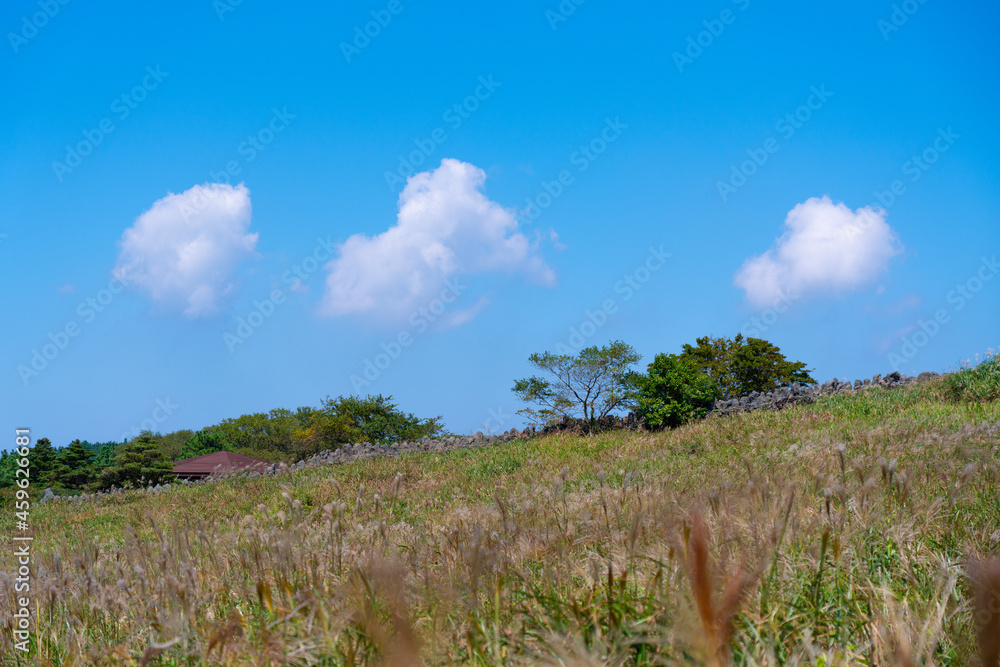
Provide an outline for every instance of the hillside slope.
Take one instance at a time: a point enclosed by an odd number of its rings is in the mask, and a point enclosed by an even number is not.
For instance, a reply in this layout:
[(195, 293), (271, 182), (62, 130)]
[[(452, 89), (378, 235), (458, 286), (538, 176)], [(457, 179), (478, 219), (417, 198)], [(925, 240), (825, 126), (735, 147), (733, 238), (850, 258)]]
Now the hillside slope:
[[(972, 563), (1000, 553), (1000, 403), (946, 403), (939, 382), (822, 398), (812, 405), (713, 418), (666, 433), (618, 432), (588, 437), (556, 435), (477, 449), (361, 460), (271, 476), (168, 489), (158, 495), (128, 492), (92, 503), (37, 503), (32, 509), (35, 561), (32, 603), (37, 605), (41, 664), (129, 664), (156, 658), (157, 664), (399, 664), (501, 663), (630, 664), (971, 664), (979, 662), (977, 633), (1000, 631), (1000, 613), (976, 614)], [(0, 616), (5, 664), (19, 664), (11, 648), (13, 558), (8, 548), (0, 561)]]

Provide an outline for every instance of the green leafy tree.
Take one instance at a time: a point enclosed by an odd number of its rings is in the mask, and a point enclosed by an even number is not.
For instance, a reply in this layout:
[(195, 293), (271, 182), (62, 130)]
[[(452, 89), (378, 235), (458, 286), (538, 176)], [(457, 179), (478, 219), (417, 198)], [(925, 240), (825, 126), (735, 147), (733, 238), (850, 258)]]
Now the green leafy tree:
[(96, 471), (93, 461), (94, 455), (77, 438), (59, 453), (57, 479), (60, 485), (67, 488), (81, 489), (96, 480)]
[(398, 405), (392, 402), (392, 396), (384, 397), (380, 394), (365, 397), (349, 396), (332, 399), (328, 396), (323, 402), (323, 415), (335, 418), (323, 428), (331, 429), (335, 438), (340, 438), (339, 443), (362, 440), (374, 443), (386, 443), (415, 440), (425, 437), (437, 437), (443, 430), (443, 416), (426, 419), (419, 418), (412, 413), (406, 413), (398, 409)]
[(674, 428), (694, 418), (701, 418), (710, 411), (721, 392), (715, 382), (692, 361), (673, 354), (668, 355), (660, 353), (648, 366), (646, 374), (635, 374), (633, 381), (637, 406), (636, 411), (650, 428)]
[(440, 436), (443, 432), (442, 417), (423, 419), (400, 410), (391, 398), (379, 395), (362, 398), (353, 396), (332, 398), (328, 396), (319, 408), (299, 407), (294, 412), (284, 409), (275, 409), (265, 413), (253, 413), (226, 420), (191, 435), (178, 451), (176, 458), (181, 459), (215, 452), (223, 449), (272, 461), (304, 458), (324, 449), (331, 449), (348, 443), (366, 440), (370, 442), (390, 442)]
[(631, 346), (619, 340), (602, 347), (592, 346), (581, 350), (577, 356), (547, 352), (532, 354), (529, 358), (530, 365), (552, 377), (533, 376), (516, 381), (512, 390), (522, 401), (537, 406), (523, 409), (518, 412), (536, 423), (544, 424), (566, 417), (582, 417), (593, 425), (600, 419), (619, 409), (630, 407), (632, 403), (631, 366), (638, 362), (641, 357)]
[(295, 458), (302, 458), (316, 453), (325, 449), (333, 449), (345, 444), (363, 439), (357, 430), (353, 428), (353, 422), (347, 417), (320, 409), (308, 408), (298, 408), (296, 415), (299, 425), (294, 434), (293, 443), (291, 455)]
[(190, 430), (181, 430), (169, 433), (156, 435), (157, 444), (160, 449), (168, 459), (173, 460), (178, 459), (181, 451), (186, 443), (194, 436), (194, 432)]
[(778, 347), (763, 339), (753, 338), (744, 339), (741, 333), (733, 339), (704, 337), (697, 339), (695, 346), (685, 344), (680, 357), (695, 364), (697, 368), (709, 376), (720, 389), (721, 398), (737, 398), (753, 391), (766, 392), (796, 382), (807, 384), (815, 384), (804, 363), (788, 361)]
[(52, 447), (51, 442), (48, 438), (39, 438), (29, 454), (30, 470), (30, 477), (33, 485), (42, 488), (55, 484), (58, 471), (58, 452)]
[(172, 472), (172, 463), (158, 448), (155, 436), (146, 431), (131, 441), (118, 447), (113, 466), (103, 471), (99, 479), (100, 487), (107, 488), (113, 486), (138, 485), (143, 484), (152, 485), (171, 481), (175, 478)]
[(225, 440), (237, 449), (249, 449), (290, 453), (293, 448), (294, 433), (301, 427), (294, 414), (286, 409), (274, 409), (267, 413), (254, 413), (224, 420), (213, 428), (221, 433)]
[(220, 451), (235, 449), (234, 445), (226, 440), (225, 435), (221, 432), (210, 427), (194, 433), (192, 437), (186, 441), (177, 456), (175, 460), (180, 460), (213, 453)]

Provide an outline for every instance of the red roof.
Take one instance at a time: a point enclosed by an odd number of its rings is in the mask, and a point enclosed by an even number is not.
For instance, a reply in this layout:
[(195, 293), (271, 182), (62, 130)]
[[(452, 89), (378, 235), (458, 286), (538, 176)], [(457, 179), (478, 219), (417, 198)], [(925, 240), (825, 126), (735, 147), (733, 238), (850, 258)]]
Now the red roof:
[(230, 472), (236, 470), (254, 470), (261, 471), (271, 464), (265, 461), (223, 450), (213, 453), (186, 459), (176, 462), (173, 467), (172, 472), (181, 477), (204, 477), (217, 472)]

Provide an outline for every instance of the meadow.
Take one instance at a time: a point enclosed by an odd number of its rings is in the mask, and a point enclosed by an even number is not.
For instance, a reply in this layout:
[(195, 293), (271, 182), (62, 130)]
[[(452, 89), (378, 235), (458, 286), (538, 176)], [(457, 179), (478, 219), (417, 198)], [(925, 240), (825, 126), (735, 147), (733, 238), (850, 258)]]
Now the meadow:
[(895, 389), (874, 388), (783, 410), (714, 417), (661, 433), (618, 431), (587, 436), (553, 435), (485, 448), (361, 460), (250, 479), (235, 477), (212, 484), (174, 487), (153, 496), (133, 490), (91, 503), (38, 503), (32, 507), (37, 653), (24, 658), (11, 649), (14, 561), (8, 548), (0, 559), (0, 665), (279, 665), (550, 664), (581, 665), (996, 665), (1000, 627), (1000, 401), (956, 399), (944, 379)]

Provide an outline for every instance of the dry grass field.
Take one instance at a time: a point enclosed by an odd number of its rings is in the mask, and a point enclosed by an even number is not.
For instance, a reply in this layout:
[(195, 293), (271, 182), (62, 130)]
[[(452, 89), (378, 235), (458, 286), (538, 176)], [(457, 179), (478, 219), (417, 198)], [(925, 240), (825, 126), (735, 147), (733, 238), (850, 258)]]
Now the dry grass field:
[(530, 664), (603, 665), (973, 665), (997, 659), (1000, 613), (1000, 493), (1000, 402), (949, 402), (941, 381), (822, 399), (813, 405), (706, 420), (664, 434), (617, 432), (587, 437), (546, 437), (483, 449), (366, 460), (273, 476), (170, 489), (153, 497), (132, 491), (91, 504), (37, 503), (33, 508), (38, 654), (19, 659), (10, 646), (13, 559), (6, 548), (0, 566), (1, 664), (299, 665)]

